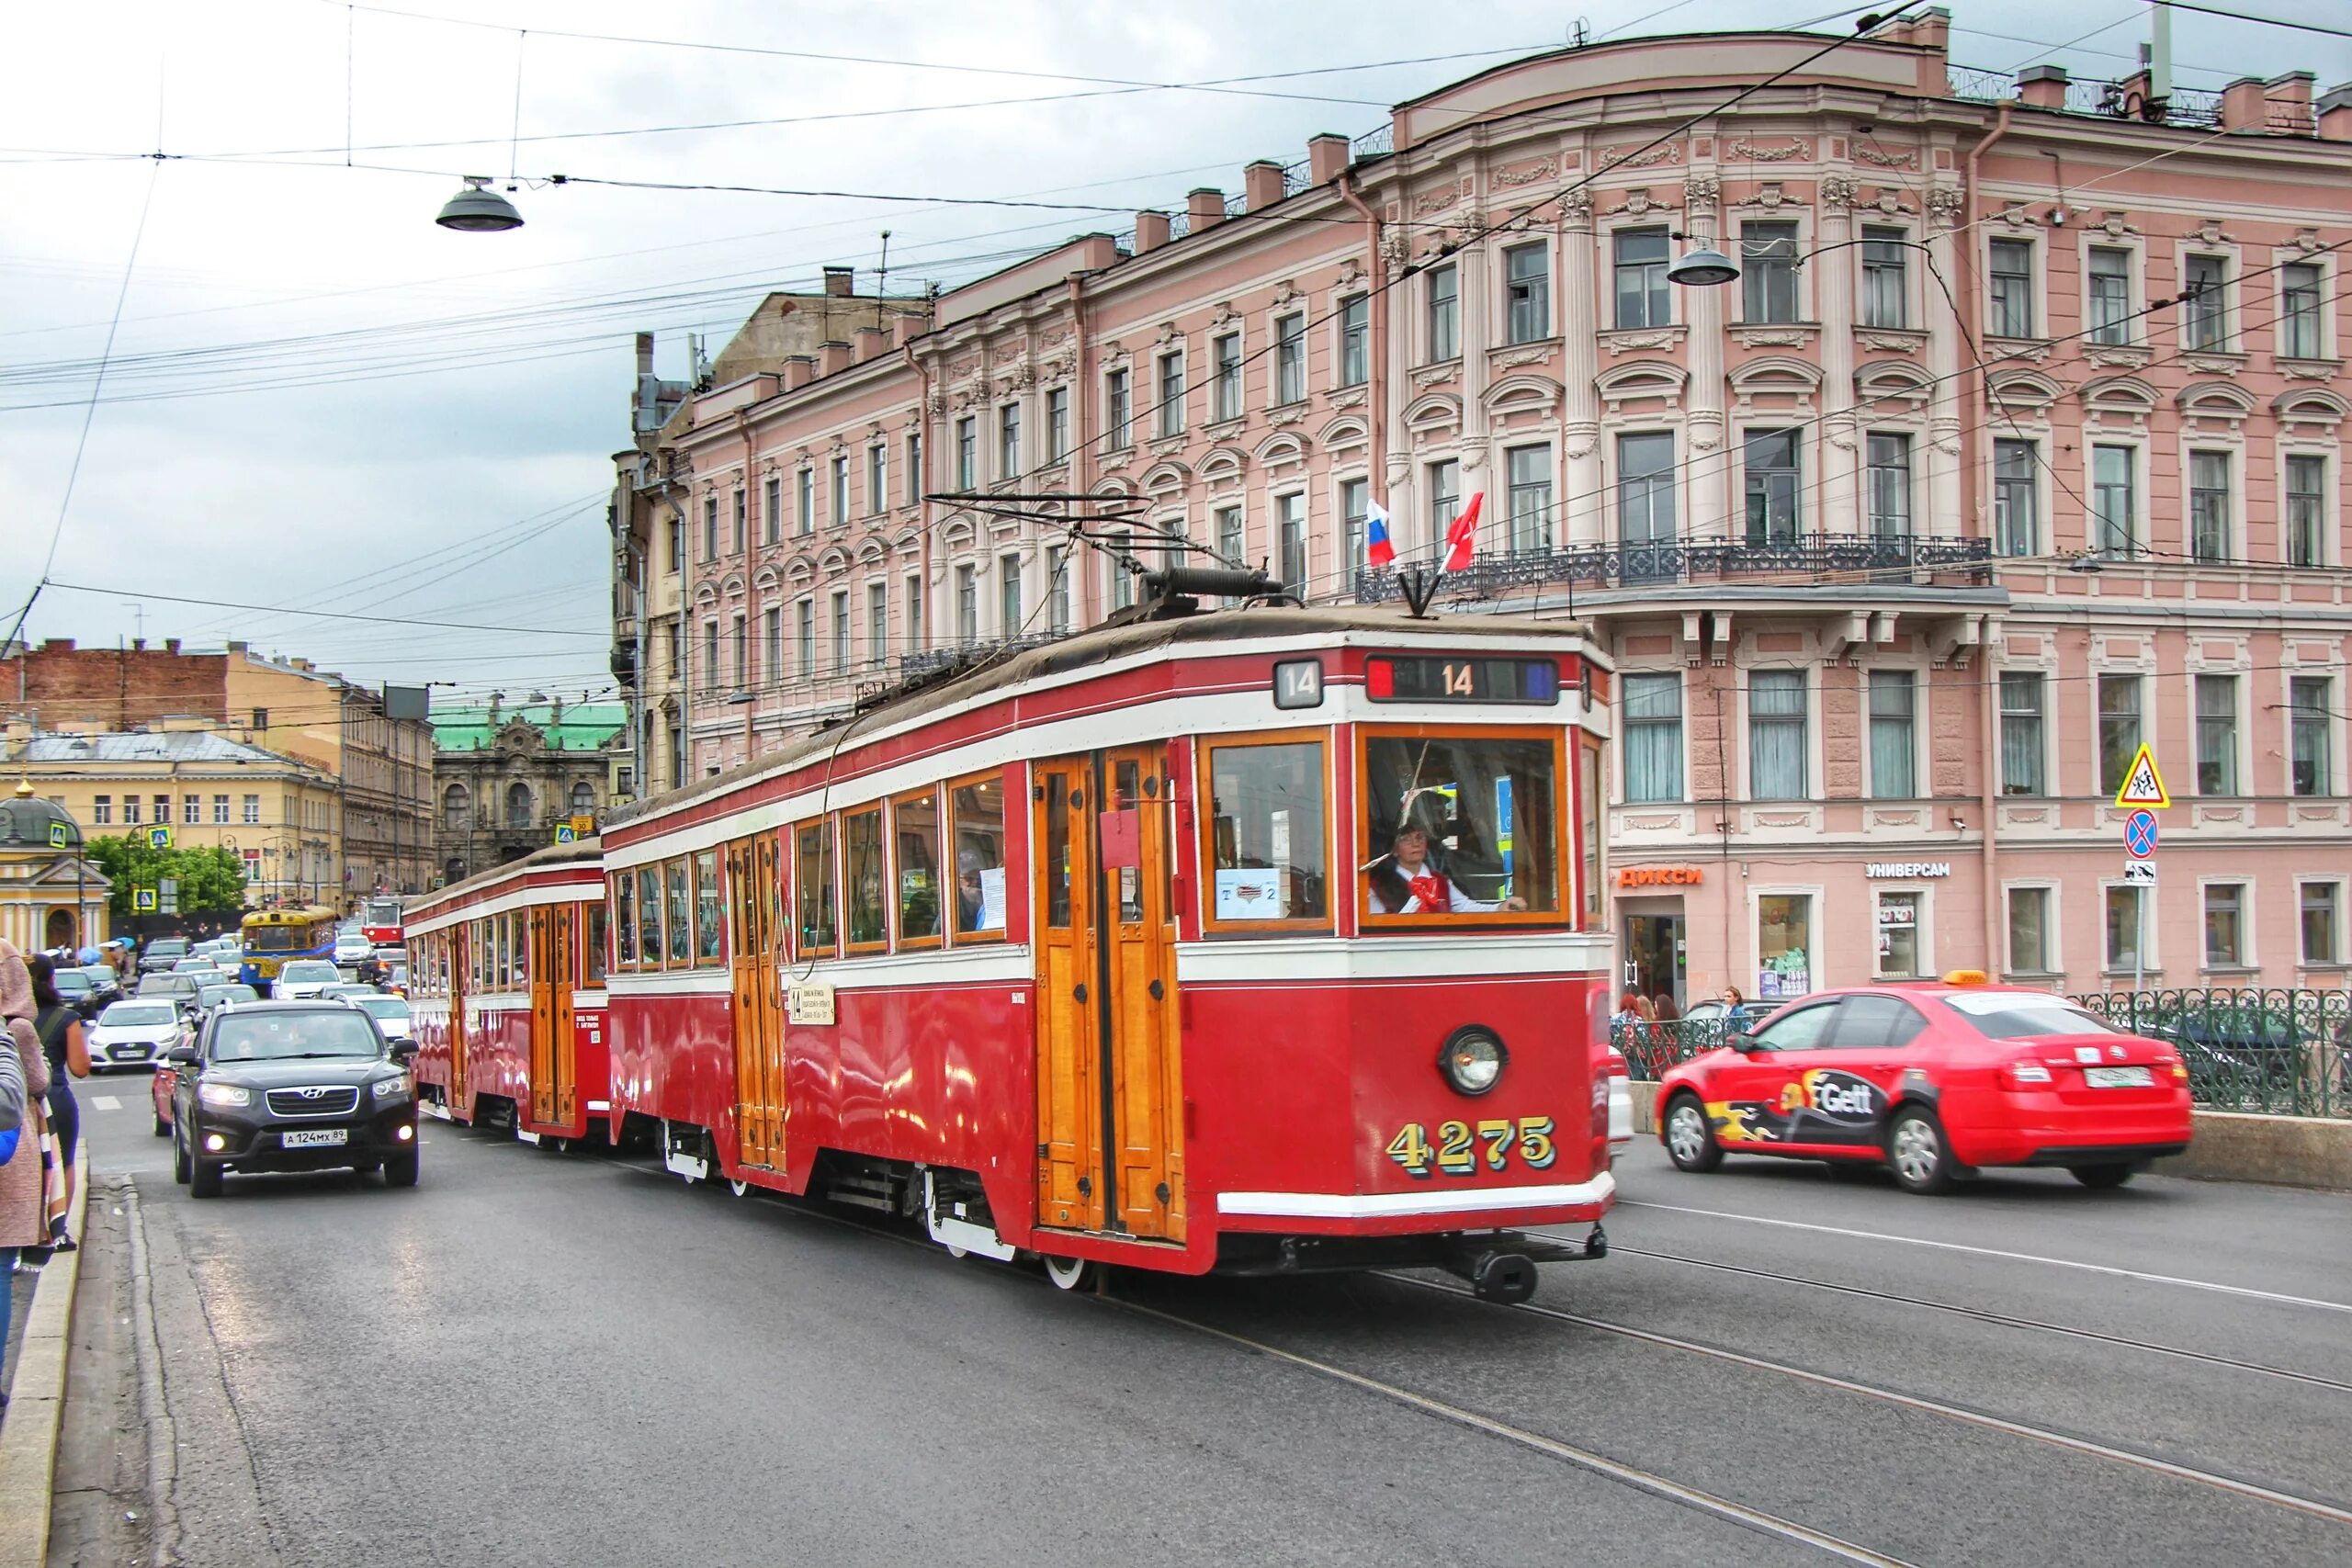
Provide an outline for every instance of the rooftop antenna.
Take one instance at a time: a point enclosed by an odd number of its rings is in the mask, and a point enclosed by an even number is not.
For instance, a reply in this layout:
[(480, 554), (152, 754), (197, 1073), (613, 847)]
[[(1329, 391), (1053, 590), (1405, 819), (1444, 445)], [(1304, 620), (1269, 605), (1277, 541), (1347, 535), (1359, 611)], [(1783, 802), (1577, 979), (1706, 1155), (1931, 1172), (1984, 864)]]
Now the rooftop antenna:
[(2160, 104), (2169, 99), (2172, 84), (2171, 10), (2170, 5), (2159, 3), (2153, 7), (2152, 34), (2147, 61), (2149, 74), (2149, 97)]
[(1580, 49), (1587, 46), (1590, 39), (1590, 24), (1588, 18), (1579, 17), (1568, 25), (1567, 35), (1568, 46), (1572, 49)]

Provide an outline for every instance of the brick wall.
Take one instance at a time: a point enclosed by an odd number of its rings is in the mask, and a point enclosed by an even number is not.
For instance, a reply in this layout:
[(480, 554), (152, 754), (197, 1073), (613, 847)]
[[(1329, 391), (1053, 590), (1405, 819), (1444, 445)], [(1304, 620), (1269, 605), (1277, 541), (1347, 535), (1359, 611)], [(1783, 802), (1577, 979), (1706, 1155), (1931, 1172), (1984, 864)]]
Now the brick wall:
[[(80, 649), (71, 639), (51, 639), (20, 657), (0, 660), (0, 709), (23, 712), (46, 729), (94, 725), (111, 730), (131, 729), (171, 716), (188, 715), (226, 721), (226, 655), (181, 652), (175, 638), (159, 648)], [(17, 701), (21, 679), (23, 702)]]

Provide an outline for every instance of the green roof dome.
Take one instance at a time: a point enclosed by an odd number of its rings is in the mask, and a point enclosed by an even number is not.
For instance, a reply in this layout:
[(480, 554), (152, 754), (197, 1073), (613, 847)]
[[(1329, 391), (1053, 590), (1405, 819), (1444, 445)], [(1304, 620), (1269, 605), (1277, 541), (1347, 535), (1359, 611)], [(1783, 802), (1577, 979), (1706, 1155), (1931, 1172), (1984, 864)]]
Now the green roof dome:
[[(84, 842), (80, 825), (63, 808), (35, 794), (29, 780), (20, 780), (11, 799), (0, 800), (0, 851), (69, 848), (80, 848)], [(62, 842), (52, 830), (62, 825), (64, 833)]]

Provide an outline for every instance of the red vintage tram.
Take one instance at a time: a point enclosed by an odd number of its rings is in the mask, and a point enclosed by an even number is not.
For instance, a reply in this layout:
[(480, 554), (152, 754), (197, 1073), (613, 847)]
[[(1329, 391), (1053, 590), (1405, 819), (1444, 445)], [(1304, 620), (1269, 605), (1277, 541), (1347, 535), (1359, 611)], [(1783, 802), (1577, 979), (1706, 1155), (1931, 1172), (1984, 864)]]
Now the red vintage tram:
[[(602, 835), (614, 946), (608, 978), (614, 1112), (655, 1132), (669, 1169), (903, 1213), (957, 1252), (1039, 1255), (1065, 1288), (1098, 1263), (1178, 1271), (1279, 1272), (1413, 1263), (1446, 1265), (1500, 1300), (1532, 1292), (1535, 1260), (1600, 1255), (1600, 1219), (1611, 1203), (1606, 1095), (1591, 1043), (1608, 1012), (1599, 809), (1610, 675), (1576, 624), (1255, 607), (1094, 629), (895, 697), (727, 773), (614, 814)], [(1591, 1224), (1584, 1241), (1520, 1231)]]
[(601, 859), (596, 839), (552, 847), (412, 901), (405, 911), (419, 1099), (425, 1111), (457, 1122), (510, 1126), (525, 1140), (605, 1140), (612, 1125), (604, 989), (607, 942)]

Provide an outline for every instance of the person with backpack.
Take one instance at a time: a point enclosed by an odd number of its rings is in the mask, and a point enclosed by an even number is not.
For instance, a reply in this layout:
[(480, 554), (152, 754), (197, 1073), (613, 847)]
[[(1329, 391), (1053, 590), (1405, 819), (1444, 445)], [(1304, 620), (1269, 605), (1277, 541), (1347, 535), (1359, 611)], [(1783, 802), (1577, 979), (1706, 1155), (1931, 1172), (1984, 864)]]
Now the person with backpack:
[[(42, 1127), (41, 1099), (49, 1089), (49, 1072), (34, 1021), (38, 1014), (28, 968), (14, 945), (0, 940), (0, 1020), (5, 1020), (6, 1040), (0, 1052), (0, 1139), (12, 1125), (5, 1116), (13, 1086), (17, 1146), (0, 1168), (0, 1286), (5, 1287), (23, 1248), (47, 1247), (46, 1198), (39, 1141)], [(0, 1345), (6, 1342), (14, 1292), (0, 1288)]]
[(48, 1221), (51, 1251), (74, 1251), (78, 1247), (67, 1229), (76, 1178), (75, 1163), (78, 1147), (79, 1110), (71, 1079), (88, 1077), (90, 1065), (82, 1020), (57, 992), (52, 962), (44, 954), (26, 962), (38, 1010), (35, 1025), (51, 1077), (46, 1107), (58, 1178), (51, 1182)]

